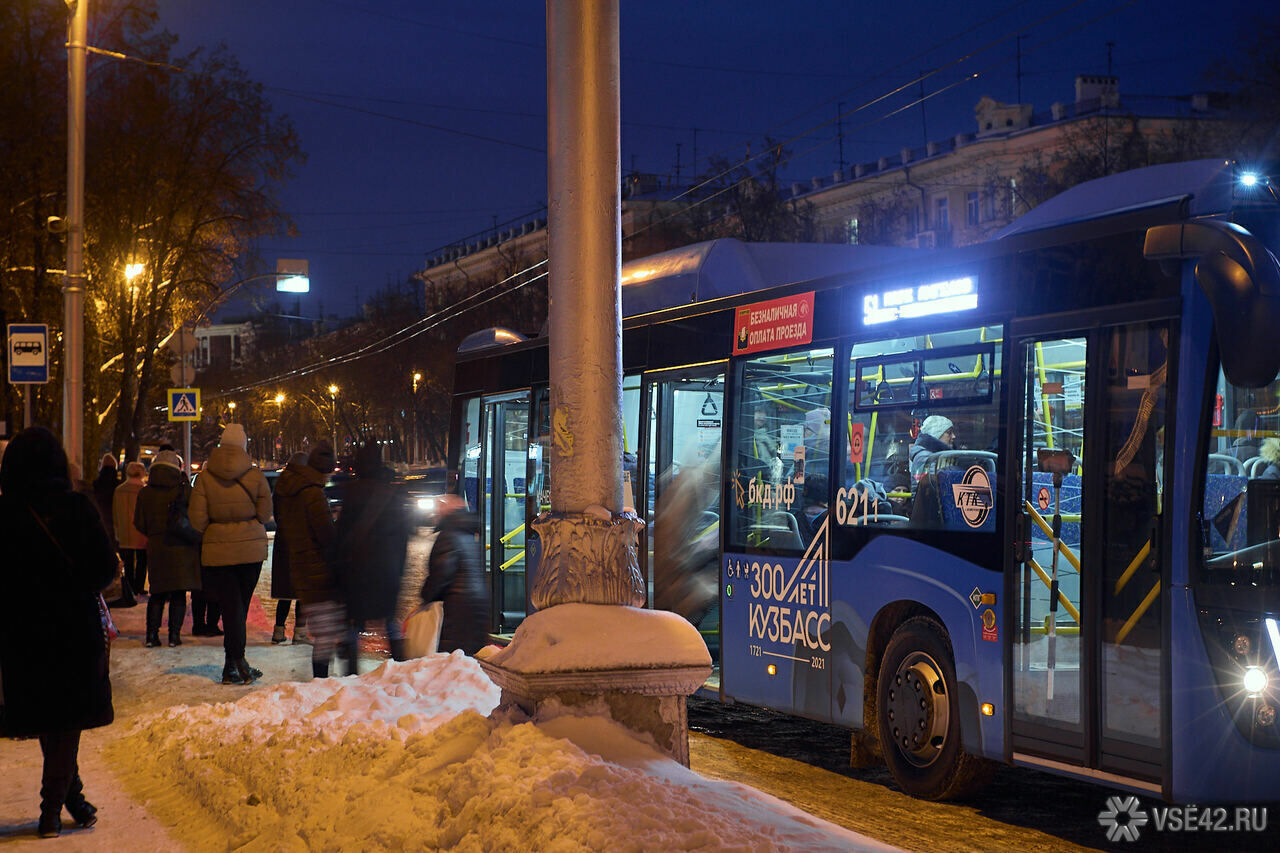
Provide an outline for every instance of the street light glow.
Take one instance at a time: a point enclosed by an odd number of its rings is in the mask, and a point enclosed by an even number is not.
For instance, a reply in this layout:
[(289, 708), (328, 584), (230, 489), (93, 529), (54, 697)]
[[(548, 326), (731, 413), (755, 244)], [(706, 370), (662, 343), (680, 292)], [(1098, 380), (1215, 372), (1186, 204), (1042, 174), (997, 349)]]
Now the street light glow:
[(328, 386), (328, 391), (331, 395), (336, 395), (340, 389), (337, 385), (332, 384)]
[(125, 275), (126, 279), (131, 280), (142, 274), (145, 268), (143, 263), (130, 263), (125, 266)]
[(282, 393), (277, 393), (273, 401), (277, 404), (282, 404), (285, 399), (285, 395)]

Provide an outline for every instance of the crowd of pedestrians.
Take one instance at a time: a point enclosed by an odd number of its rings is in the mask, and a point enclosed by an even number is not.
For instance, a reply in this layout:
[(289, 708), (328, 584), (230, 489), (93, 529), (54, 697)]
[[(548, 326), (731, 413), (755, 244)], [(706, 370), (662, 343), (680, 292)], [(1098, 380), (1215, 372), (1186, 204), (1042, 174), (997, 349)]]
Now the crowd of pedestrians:
[[(223, 636), (223, 684), (250, 684), (263, 674), (246, 660), (248, 610), (268, 549), (267, 525), (275, 520), (271, 593), (278, 601), (272, 643), (284, 642), (290, 602), (296, 603), (293, 643), (312, 643), (312, 677), (326, 677), (335, 658), (344, 664), (347, 674), (358, 673), (359, 632), (373, 621), (384, 626), (393, 658), (405, 659), (405, 642), (396, 608), (414, 523), (405, 493), (374, 443), (357, 449), (353, 478), (339, 487), (337, 520), (324, 486), (335, 469), (334, 449), (323, 439), (288, 460), (273, 491), (247, 452), (244, 428), (229, 423), (193, 485), (173, 446), (163, 444), (148, 468), (138, 460), (125, 464), (123, 480), (116, 456), (104, 454), (92, 483), (86, 482), (53, 433), (39, 426), (22, 431), (10, 441), (0, 460), (0, 533), (12, 548), (0, 571), (6, 594), (0, 598), (0, 737), (39, 737), (44, 760), (38, 833), (45, 838), (60, 834), (63, 809), (83, 828), (97, 821), (96, 810), (85, 798), (77, 764), (80, 732), (112, 722), (107, 604), (100, 593), (118, 583), (121, 592), (108, 604), (127, 608), (146, 598), (145, 647), (161, 647), (161, 623), (167, 620), (167, 645), (180, 646), (190, 595), (193, 636)], [(473, 654), (488, 642), (488, 596), (478, 541), (478, 521), (459, 498), (443, 500), (421, 600), (444, 602), (438, 651)]]

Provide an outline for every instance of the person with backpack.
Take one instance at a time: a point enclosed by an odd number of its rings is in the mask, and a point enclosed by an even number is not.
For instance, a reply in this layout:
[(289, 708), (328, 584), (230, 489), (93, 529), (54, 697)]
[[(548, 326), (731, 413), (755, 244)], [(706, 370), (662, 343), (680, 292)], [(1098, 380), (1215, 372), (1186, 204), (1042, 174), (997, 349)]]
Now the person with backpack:
[(168, 607), (168, 643), (172, 648), (181, 645), (181, 630), (187, 611), (187, 592), (201, 590), (200, 548), (198, 539), (188, 519), (188, 508), (192, 490), (184, 473), (182, 459), (174, 451), (161, 451), (152, 463), (147, 484), (139, 491), (132, 524), (145, 537), (151, 594), (147, 602), (145, 646), (149, 648), (160, 647), (159, 629), (166, 603)]
[(266, 478), (247, 453), (247, 438), (242, 425), (233, 423), (225, 427), (218, 446), (211, 452), (207, 463), (195, 481), (190, 504), (190, 523), (202, 533), (201, 558), (207, 590), (220, 605), (223, 613), (225, 661), (222, 680), (223, 684), (248, 684), (261, 676), (261, 671), (250, 666), (245, 658), (248, 608), (268, 550), (265, 524), (273, 519), (272, 495)]

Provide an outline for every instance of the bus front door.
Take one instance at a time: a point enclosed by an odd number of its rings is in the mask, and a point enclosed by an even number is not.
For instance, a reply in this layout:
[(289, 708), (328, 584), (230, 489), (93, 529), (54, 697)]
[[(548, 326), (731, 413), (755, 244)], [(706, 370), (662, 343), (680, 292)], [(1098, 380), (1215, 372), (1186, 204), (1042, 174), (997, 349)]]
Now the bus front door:
[(1013, 752), (1017, 762), (1056, 768), (1077, 767), (1084, 776), (1121, 780), (1133, 787), (1157, 790), (1161, 772), (1161, 711), (1166, 665), (1162, 640), (1159, 561), (1168, 334), (1168, 324), (1145, 322), (1101, 328), (1077, 335), (1015, 339), (1014, 407), (1019, 416), (1012, 419), (1019, 539), (1006, 587), (1013, 615), (1010, 658)]
[(680, 613), (699, 629), (714, 657), (718, 658), (718, 556), (720, 525), (719, 487), (724, 395), (724, 368), (723, 364), (679, 369), (645, 376), (648, 425), (638, 493), (648, 533), (645, 553), (650, 605)]
[(485, 485), (484, 499), (479, 502), (486, 574), (491, 592), (491, 632), (501, 636), (511, 635), (527, 613), (526, 566), (526, 501), (528, 496), (529, 424), (529, 396), (526, 392), (518, 395), (484, 400), (483, 477)]

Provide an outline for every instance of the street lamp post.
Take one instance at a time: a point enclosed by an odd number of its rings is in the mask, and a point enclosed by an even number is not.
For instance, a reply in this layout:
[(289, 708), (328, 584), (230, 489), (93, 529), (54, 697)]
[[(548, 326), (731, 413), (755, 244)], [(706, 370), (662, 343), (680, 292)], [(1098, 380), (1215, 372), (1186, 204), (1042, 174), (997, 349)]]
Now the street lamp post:
[(422, 374), (418, 372), (413, 373), (412, 426), (412, 433), (411, 464), (420, 464), (420, 453), (418, 437), (418, 417), (419, 415), (417, 394), (418, 386), (422, 379)]
[(338, 424), (336, 418), (336, 396), (340, 389), (335, 383), (328, 386), (328, 391), (331, 397), (331, 419), (333, 434), (333, 450), (336, 459), (338, 453)]

